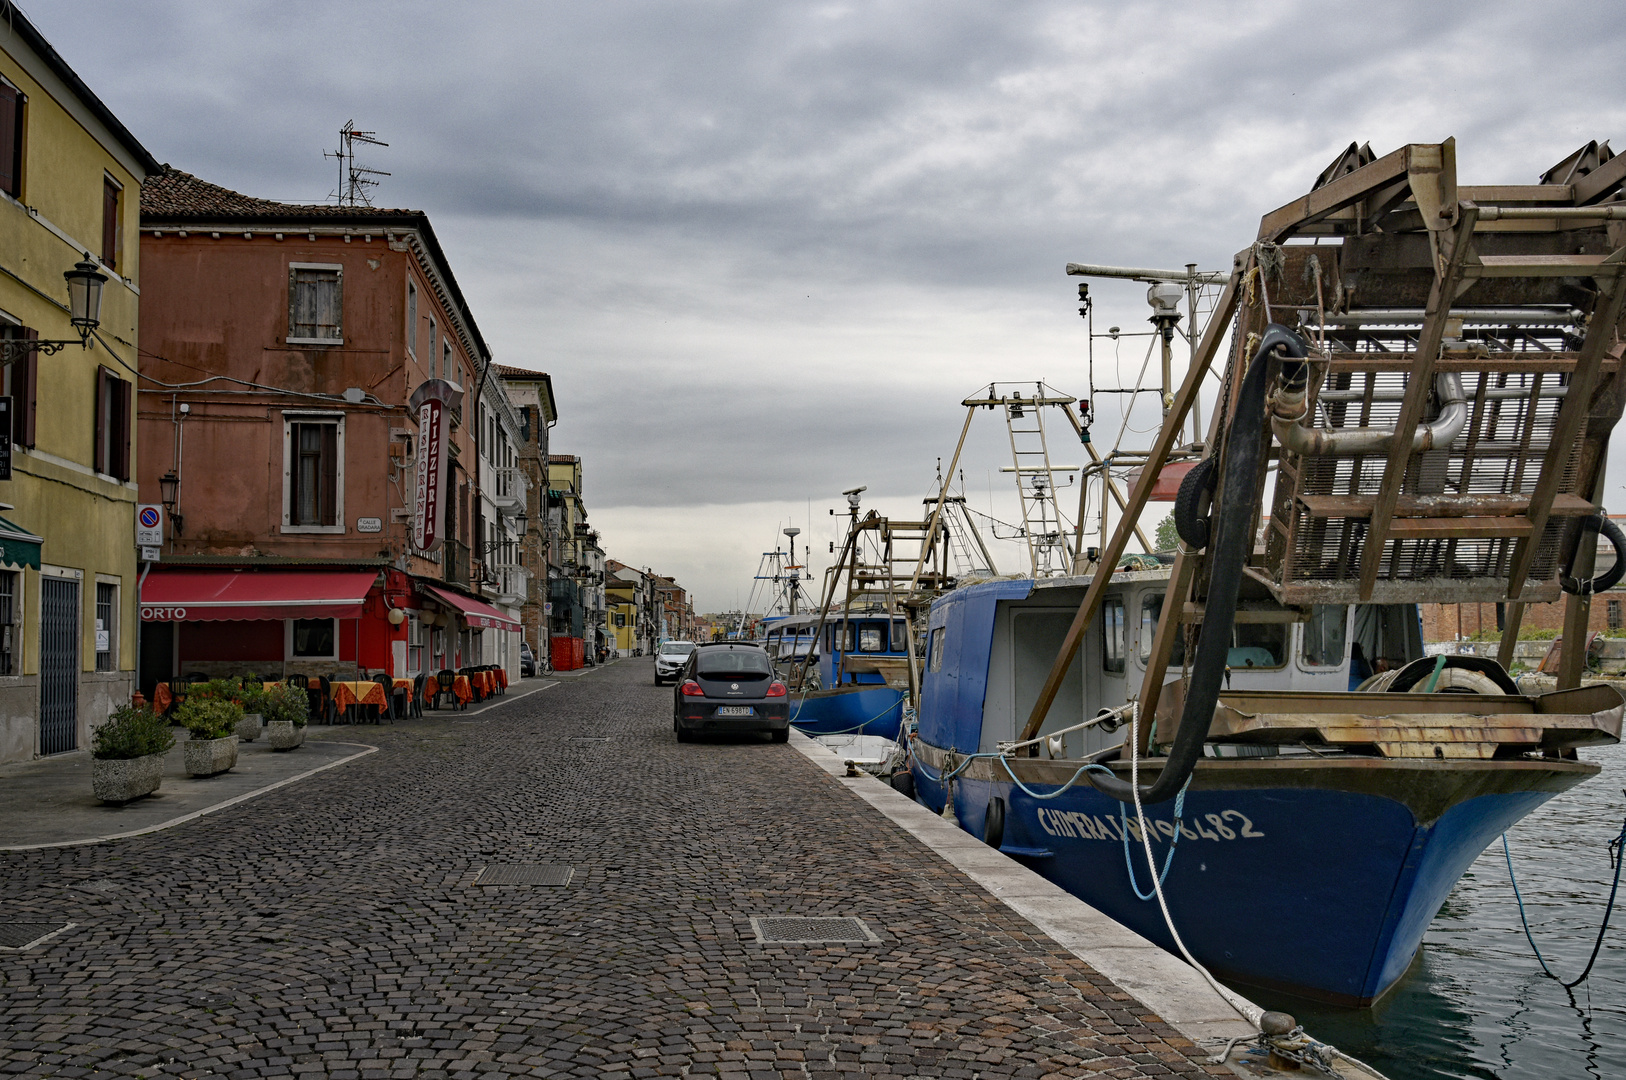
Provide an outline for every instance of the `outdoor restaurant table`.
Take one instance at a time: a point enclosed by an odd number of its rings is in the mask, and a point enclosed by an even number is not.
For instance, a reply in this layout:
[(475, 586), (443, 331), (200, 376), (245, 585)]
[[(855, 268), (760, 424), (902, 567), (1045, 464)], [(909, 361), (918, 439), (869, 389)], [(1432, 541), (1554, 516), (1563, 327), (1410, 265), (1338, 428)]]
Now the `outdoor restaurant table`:
[(160, 714), (165, 713), (173, 702), (175, 696), (172, 692), (168, 682), (158, 682), (155, 687), (153, 695), (153, 706), (155, 711)]
[(470, 677), (471, 684), (477, 689), (482, 697), (489, 697), (493, 690), (493, 681), (489, 672), (480, 671), (473, 673)]
[(374, 681), (332, 681), (330, 685), (335, 709), (343, 710), (353, 705), (372, 705), (387, 709), (388, 702), (383, 687)]
[[(453, 682), (452, 691), (457, 701), (466, 704), (473, 698), (472, 690), (468, 677), (464, 675), (456, 675)], [(428, 676), (424, 688), (425, 701), (432, 701), (440, 690), (438, 679), (434, 676)]]
[(494, 674), (501, 688), (506, 689), (509, 685), (509, 680), (505, 669), (498, 668)]

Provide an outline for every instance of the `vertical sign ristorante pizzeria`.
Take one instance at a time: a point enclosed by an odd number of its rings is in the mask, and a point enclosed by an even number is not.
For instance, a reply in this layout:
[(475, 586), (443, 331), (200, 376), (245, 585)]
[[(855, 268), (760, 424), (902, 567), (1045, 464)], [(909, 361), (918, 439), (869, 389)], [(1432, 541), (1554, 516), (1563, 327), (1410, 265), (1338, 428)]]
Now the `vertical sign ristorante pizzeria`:
[(422, 384), (413, 394), (409, 403), (415, 411), (418, 425), (418, 444), (413, 499), (412, 546), (420, 551), (431, 552), (439, 548), (443, 540), (441, 525), (444, 502), (450, 417), (463, 395), (455, 385), (444, 380), (431, 380)]

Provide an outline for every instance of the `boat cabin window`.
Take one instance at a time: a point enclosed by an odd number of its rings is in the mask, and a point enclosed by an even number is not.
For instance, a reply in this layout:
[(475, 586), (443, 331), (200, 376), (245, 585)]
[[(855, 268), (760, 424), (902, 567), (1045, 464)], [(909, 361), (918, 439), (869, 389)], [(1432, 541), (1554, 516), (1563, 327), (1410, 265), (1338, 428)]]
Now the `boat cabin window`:
[(767, 641), (766, 650), (770, 656), (777, 656), (779, 651), (779, 645), (781, 636), (780, 631), (776, 630), (770, 632), (767, 637)]
[(877, 653), (885, 651), (885, 625), (880, 623), (863, 623), (859, 630), (859, 651)]
[(831, 642), (835, 641), (835, 633), (839, 630), (841, 637), (841, 644), (838, 650), (846, 654), (855, 650), (855, 624), (847, 622), (832, 630)]
[(891, 644), (890, 651), (897, 653), (908, 653), (908, 633), (907, 622), (903, 620), (896, 620), (892, 623)]
[[(1139, 637), (1139, 656), (1143, 666), (1150, 662), (1157, 625), (1161, 615), (1165, 596), (1159, 594), (1144, 595), (1141, 604), (1141, 623)], [(1185, 636), (1183, 632), (1176, 634), (1169, 662), (1171, 667), (1179, 667), (1185, 663)]]
[(1232, 646), (1228, 651), (1227, 664), (1231, 669), (1264, 668), (1280, 668), (1286, 663), (1289, 623), (1237, 623), (1233, 629)]
[(1306, 667), (1338, 667), (1344, 662), (1346, 651), (1347, 606), (1343, 605), (1313, 605), (1308, 619), (1303, 623), (1302, 661)]
[(929, 648), (928, 671), (937, 672), (941, 670), (946, 627), (939, 627), (931, 631)]
[(1103, 671), (1123, 673), (1125, 669), (1126, 637), (1125, 608), (1121, 598), (1108, 598), (1102, 602), (1103, 632)]

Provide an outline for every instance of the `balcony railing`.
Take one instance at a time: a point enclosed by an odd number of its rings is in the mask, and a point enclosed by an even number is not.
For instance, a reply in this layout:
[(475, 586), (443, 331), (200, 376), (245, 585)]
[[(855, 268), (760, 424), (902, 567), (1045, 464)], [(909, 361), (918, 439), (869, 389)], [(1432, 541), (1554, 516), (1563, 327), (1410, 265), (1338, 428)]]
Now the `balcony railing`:
[(507, 603), (524, 603), (528, 597), (527, 588), (530, 572), (520, 565), (496, 565), (491, 568), (496, 581), (494, 590), (500, 600)]
[(501, 513), (512, 516), (525, 508), (529, 482), (522, 469), (515, 467), (493, 468), (493, 480), (490, 497)]
[(450, 583), (466, 586), (470, 585), (470, 549), (467, 545), (455, 540), (446, 540), (443, 545), (443, 565), (445, 580)]

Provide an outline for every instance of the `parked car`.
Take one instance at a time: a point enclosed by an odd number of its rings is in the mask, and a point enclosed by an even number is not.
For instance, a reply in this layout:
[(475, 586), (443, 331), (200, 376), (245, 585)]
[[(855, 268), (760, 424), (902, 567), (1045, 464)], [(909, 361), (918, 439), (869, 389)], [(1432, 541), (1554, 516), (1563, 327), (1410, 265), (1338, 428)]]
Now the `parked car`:
[(656, 651), (654, 681), (657, 686), (677, 678), (695, 648), (695, 643), (686, 641), (670, 640), (662, 643)]
[(775, 677), (773, 666), (764, 649), (755, 642), (708, 643), (694, 648), (681, 672), (682, 680), (674, 690), (673, 723), (677, 741), (687, 742), (697, 733), (768, 732), (777, 743), (789, 741), (789, 698), (785, 684)]
[(528, 642), (521, 641), (520, 672), (522, 678), (535, 676), (537, 672), (535, 657)]

